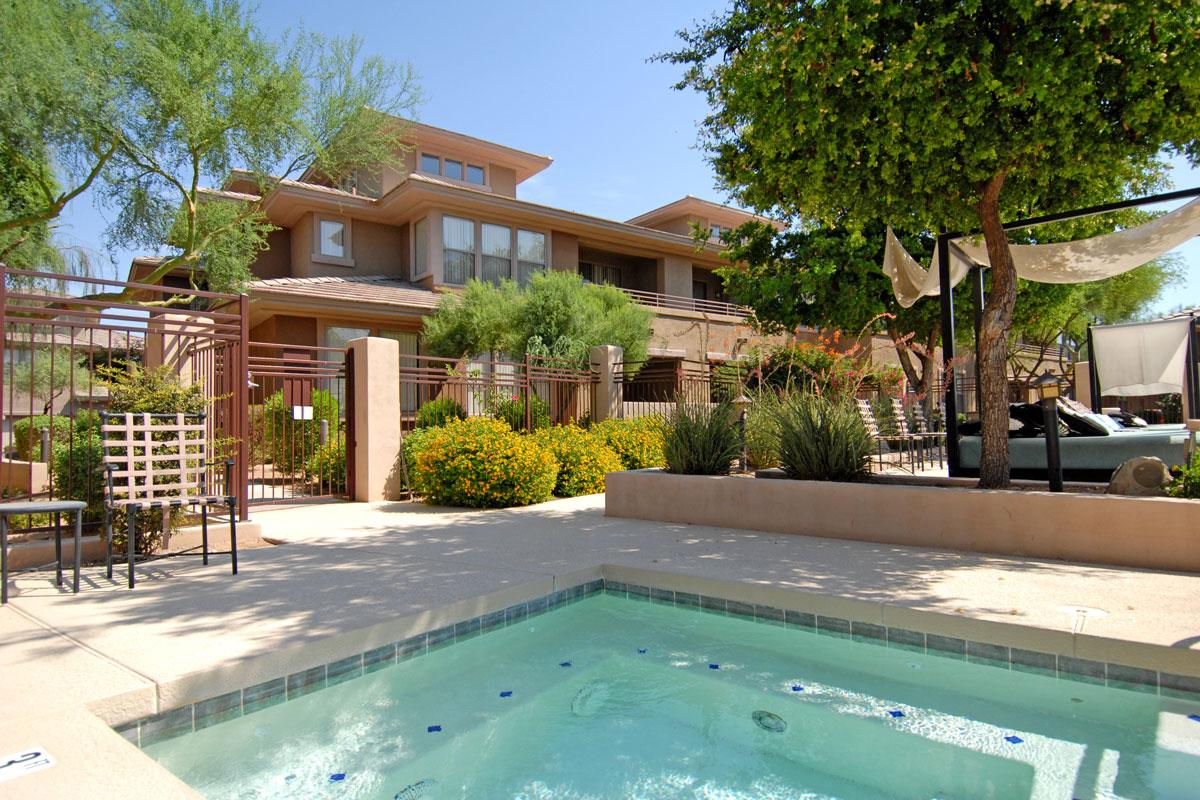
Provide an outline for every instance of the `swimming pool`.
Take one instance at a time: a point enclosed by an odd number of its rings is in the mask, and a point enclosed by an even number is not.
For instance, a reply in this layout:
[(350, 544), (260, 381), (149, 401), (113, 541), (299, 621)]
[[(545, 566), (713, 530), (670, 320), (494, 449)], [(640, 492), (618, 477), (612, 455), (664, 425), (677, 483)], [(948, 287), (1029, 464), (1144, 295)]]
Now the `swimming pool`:
[(474, 628), (434, 642), (394, 665), (337, 683), (332, 664), (325, 673), (331, 686), (187, 734), (144, 745), (144, 751), (209, 798), (426, 798), (723, 798), (1179, 798), (1200, 796), (1200, 703), (1057, 678), (1035, 667), (991, 666), (924, 652), (926, 648), (864, 643), (839, 636), (599, 594), (541, 615), (515, 618), (482, 636)]

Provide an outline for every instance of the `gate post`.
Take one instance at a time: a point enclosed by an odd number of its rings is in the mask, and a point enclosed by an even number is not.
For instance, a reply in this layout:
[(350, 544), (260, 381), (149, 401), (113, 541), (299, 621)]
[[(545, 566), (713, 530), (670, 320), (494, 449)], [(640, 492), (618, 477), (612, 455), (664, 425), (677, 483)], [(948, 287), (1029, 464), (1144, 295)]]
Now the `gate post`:
[(351, 340), (348, 344), (353, 360), (353, 390), (354, 406), (350, 411), (353, 415), (353, 440), (348, 443), (347, 458), (354, 461), (353, 499), (359, 501), (375, 501), (397, 499), (402, 491), (402, 482), (398, 467), (401, 443), (401, 423), (399, 369), (399, 344), (396, 340), (372, 337)]
[(608, 418), (621, 418), (622, 414), (622, 385), (618, 383), (617, 374), (620, 369), (623, 358), (623, 348), (613, 345), (592, 346), (589, 355), (590, 365), (595, 377), (592, 410), (593, 421), (598, 422)]
[(249, 295), (244, 293), (239, 296), (238, 308), (240, 337), (235, 349), (237, 368), (234, 374), (234, 413), (237, 430), (237, 449), (235, 482), (239, 506), (238, 511), (240, 520), (244, 521), (249, 519), (249, 460), (250, 412), (249, 408), (250, 396), (249, 341)]

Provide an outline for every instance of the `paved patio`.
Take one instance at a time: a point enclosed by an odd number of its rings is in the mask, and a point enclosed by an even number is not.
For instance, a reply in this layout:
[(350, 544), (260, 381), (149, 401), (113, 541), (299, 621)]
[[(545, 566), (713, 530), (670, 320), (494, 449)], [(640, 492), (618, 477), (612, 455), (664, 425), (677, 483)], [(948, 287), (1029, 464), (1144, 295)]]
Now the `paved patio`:
[(104, 581), (102, 570), (88, 569), (79, 597), (55, 589), (45, 573), (20, 576), (12, 603), (0, 611), (0, 756), (36, 745), (51, 751), (59, 765), (2, 785), (4, 797), (66, 796), (69, 788), (89, 787), (89, 797), (194, 797), (188, 788), (158, 768), (84, 709), (112, 722), (135, 718), (210, 695), (217, 684), (242, 686), (283, 672), (296, 648), (330, 649), (369, 639), (402, 617), (421, 625), (449, 606), (469, 610), (479, 597), (542, 593), (598, 575), (601, 564), (630, 571), (652, 570), (726, 582), (747, 592), (804, 592), (822, 596), (831, 607), (898, 620), (908, 613), (926, 615), (924, 629), (967, 637), (975, 627), (1006, 623), (1026, 641), (1069, 636), (1083, 656), (1094, 657), (1095, 646), (1120, 654), (1168, 646), (1161, 669), (1200, 676), (1200, 576), (1024, 560), (856, 542), (606, 518), (600, 496), (553, 502), (521, 510), (462, 512), (402, 503), (373, 505), (337, 503), (254, 512), (266, 536), (282, 545), (243, 553), (240, 576), (232, 580), (225, 559), (205, 569), (196, 560), (179, 559), (141, 568), (139, 588), (132, 592)]

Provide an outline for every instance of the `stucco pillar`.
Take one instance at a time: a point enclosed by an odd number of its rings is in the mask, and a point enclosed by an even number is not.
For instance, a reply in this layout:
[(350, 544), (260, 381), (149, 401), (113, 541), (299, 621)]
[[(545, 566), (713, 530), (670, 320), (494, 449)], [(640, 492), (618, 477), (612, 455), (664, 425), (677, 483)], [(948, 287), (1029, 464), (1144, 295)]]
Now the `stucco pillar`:
[(612, 345), (602, 345), (590, 348), (590, 364), (593, 372), (597, 373), (597, 380), (594, 386), (592, 409), (592, 419), (597, 422), (609, 418), (621, 418), (622, 388), (616, 377), (623, 360), (623, 347)]
[(213, 324), (212, 318), (183, 313), (167, 313), (153, 316), (148, 322), (144, 356), (144, 364), (148, 368), (168, 367), (177, 374), (181, 385), (186, 386), (192, 384), (192, 356), (190, 348), (196, 337), (206, 338)]
[(1078, 361), (1073, 365), (1074, 373), (1074, 399), (1078, 402), (1090, 408), (1091, 404), (1090, 363), (1086, 361)]
[(375, 337), (352, 339), (348, 344), (353, 356), (354, 439), (352, 454), (355, 466), (354, 499), (358, 501), (376, 501), (396, 499), (400, 496), (402, 483), (398, 463), (401, 443), (400, 424), (399, 343), (394, 340)]
[(657, 261), (657, 291), (663, 294), (691, 299), (692, 295), (692, 264), (688, 258), (676, 256), (665, 256)]

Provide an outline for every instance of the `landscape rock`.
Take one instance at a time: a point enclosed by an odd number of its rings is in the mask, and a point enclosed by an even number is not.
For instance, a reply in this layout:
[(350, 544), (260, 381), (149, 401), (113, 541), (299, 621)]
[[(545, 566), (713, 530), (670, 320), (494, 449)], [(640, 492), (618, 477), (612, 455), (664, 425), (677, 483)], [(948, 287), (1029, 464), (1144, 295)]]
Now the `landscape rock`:
[(1142, 456), (1129, 459), (1113, 472), (1106, 494), (1133, 496), (1166, 496), (1166, 487), (1171, 483), (1171, 476), (1167, 467), (1159, 458)]

